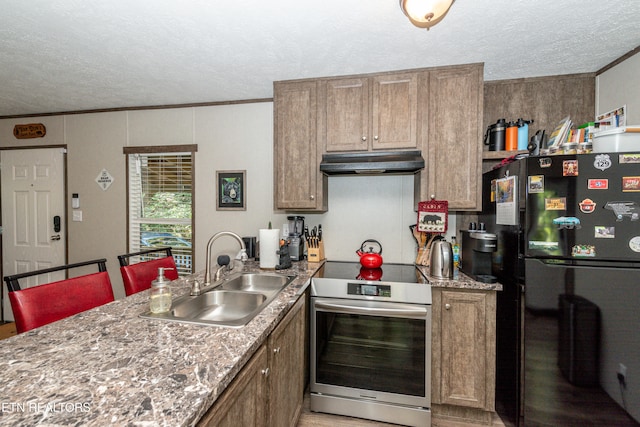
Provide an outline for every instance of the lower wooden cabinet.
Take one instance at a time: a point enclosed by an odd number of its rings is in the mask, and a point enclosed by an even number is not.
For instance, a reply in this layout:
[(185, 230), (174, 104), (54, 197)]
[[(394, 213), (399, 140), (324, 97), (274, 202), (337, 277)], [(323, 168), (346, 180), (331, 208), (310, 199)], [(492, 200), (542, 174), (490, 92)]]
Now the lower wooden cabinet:
[(299, 417), (303, 403), (305, 355), (304, 347), (305, 343), (305, 299), (303, 296), (271, 335), (268, 342), (270, 364), (269, 387), (269, 426), (295, 426)]
[(198, 423), (198, 426), (234, 427), (239, 426), (295, 426), (301, 412), (304, 390), (305, 298), (301, 297), (291, 310), (274, 330), (266, 343), (255, 354), (213, 406)]
[(197, 424), (199, 426), (216, 427), (257, 426), (267, 426), (267, 419), (268, 403), (267, 396), (268, 356), (267, 349), (264, 344), (256, 353), (221, 396), (214, 405)]
[(440, 288), (433, 288), (432, 345), (432, 394), (433, 414), (454, 418), (472, 419), (483, 422), (491, 422), (495, 408), (495, 338), (496, 292), (460, 289)]

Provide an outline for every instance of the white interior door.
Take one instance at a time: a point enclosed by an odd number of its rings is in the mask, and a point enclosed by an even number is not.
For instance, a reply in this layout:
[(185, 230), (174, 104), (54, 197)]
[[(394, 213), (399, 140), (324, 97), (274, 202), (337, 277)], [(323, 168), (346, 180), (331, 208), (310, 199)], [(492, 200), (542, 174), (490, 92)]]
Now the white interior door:
[[(65, 264), (66, 259), (65, 200), (64, 196), (65, 180), (64, 162), (65, 150), (61, 148), (5, 150), (0, 151), (2, 222), (2, 246), (3, 276), (36, 270)], [(43, 276), (34, 277), (20, 283), (23, 288), (64, 278), (64, 271)], [(14, 320), (7, 294), (6, 284), (3, 284), (3, 310), (4, 320)], [(59, 227), (54, 226), (54, 220), (58, 216)]]

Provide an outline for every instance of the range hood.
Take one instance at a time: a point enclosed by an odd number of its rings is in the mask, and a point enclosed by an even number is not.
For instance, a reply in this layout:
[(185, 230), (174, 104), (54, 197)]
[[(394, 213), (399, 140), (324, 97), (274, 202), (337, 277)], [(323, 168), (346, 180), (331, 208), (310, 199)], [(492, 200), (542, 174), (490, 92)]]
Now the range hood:
[(374, 152), (351, 152), (324, 154), (320, 166), (320, 171), (328, 175), (369, 174), (413, 174), (424, 168), (425, 162), (419, 150), (412, 151)]

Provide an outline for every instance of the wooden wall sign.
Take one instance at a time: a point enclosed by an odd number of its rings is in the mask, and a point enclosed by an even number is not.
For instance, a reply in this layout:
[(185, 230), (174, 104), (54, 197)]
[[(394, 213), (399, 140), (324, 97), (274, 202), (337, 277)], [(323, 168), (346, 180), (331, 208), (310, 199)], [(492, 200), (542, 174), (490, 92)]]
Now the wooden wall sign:
[(33, 123), (31, 124), (18, 124), (14, 126), (14, 135), (17, 139), (21, 139), (40, 138), (46, 136), (46, 129), (43, 123)]

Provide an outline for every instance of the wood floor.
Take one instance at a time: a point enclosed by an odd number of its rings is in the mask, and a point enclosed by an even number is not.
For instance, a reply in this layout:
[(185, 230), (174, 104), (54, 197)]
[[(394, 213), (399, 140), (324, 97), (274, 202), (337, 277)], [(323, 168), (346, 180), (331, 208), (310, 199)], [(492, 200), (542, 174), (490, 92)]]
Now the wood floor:
[[(311, 412), (309, 406), (309, 395), (308, 391), (305, 395), (302, 413), (296, 427), (391, 427), (399, 425), (362, 419), (321, 413)], [(478, 427), (481, 425), (461, 422), (453, 422), (448, 420), (444, 420), (437, 417), (432, 417), (432, 427)], [(504, 427), (504, 425), (498, 416), (496, 415), (493, 422), (493, 426), (500, 427)]]
[(526, 341), (525, 362), (526, 377), (525, 388), (525, 427), (590, 426), (639, 426), (610, 396), (599, 387), (576, 387), (569, 383), (562, 375), (557, 363), (558, 330), (556, 317), (547, 315), (534, 315), (527, 312), (525, 320), (525, 337)]

